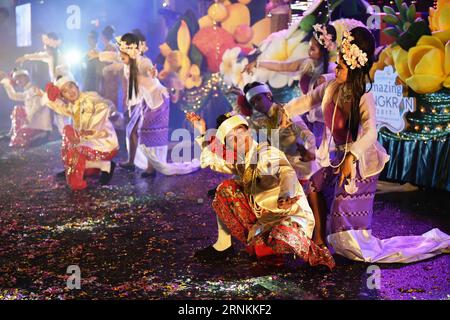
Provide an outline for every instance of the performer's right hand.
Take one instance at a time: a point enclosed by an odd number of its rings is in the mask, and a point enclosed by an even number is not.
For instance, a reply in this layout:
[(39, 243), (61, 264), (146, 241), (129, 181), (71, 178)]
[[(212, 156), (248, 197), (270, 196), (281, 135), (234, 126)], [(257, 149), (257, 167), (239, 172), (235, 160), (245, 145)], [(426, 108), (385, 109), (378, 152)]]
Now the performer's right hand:
[(190, 112), (186, 114), (186, 119), (191, 122), (194, 128), (195, 129), (202, 135), (206, 133), (206, 123), (204, 119), (203, 119), (198, 115), (193, 112)]

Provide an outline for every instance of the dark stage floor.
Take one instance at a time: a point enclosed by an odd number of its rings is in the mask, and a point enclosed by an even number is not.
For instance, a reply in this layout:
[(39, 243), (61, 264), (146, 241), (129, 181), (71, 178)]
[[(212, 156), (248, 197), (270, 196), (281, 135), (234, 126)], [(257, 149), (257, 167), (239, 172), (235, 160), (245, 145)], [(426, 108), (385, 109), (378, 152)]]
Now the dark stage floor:
[[(216, 230), (215, 217), (206, 196), (207, 190), (217, 185), (223, 177), (208, 170), (201, 171), (187, 176), (165, 177), (161, 175), (147, 180), (140, 179), (139, 175), (117, 170), (111, 186), (99, 188), (93, 180), (88, 190), (74, 193), (61, 181), (55, 180), (54, 175), (61, 167), (59, 157), (59, 142), (54, 142), (26, 151), (11, 151), (4, 140), (0, 146), (0, 299), (204, 299), (208, 298), (241, 299), (450, 299), (449, 254), (411, 265), (381, 265), (381, 290), (369, 290), (366, 285), (368, 265), (349, 261), (336, 256), (338, 267), (332, 273), (320, 268), (312, 268), (288, 257), (284, 267), (276, 267), (270, 262), (257, 262), (248, 257), (242, 248), (239, 257), (229, 264), (203, 265), (193, 261), (192, 254), (198, 248), (208, 245), (215, 238)], [(422, 234), (435, 226), (448, 233), (450, 225), (449, 193), (434, 191), (414, 191), (408, 192), (379, 194), (376, 198), (373, 233), (382, 238), (398, 235)], [(81, 290), (66, 289), (66, 270), (69, 265), (80, 265), (82, 278)]]

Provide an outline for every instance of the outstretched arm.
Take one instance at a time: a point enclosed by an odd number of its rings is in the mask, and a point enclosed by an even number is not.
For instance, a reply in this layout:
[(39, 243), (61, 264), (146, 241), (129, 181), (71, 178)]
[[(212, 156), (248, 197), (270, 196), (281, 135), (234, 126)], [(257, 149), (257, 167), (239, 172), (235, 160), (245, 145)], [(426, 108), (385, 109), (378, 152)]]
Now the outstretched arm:
[(39, 52), (27, 54), (23, 55), (25, 56), (19, 57), (16, 61), (16, 63), (21, 64), (22, 64), (26, 61), (39, 61), (47, 63), (49, 63), (50, 59), (52, 59), (52, 57), (45, 51), (41, 51), (43, 52)]
[(304, 59), (298, 59), (300, 60), (290, 61), (291, 62), (285, 61), (274, 61), (266, 60), (260, 61), (257, 63), (257, 67), (261, 67), (272, 71), (283, 72), (295, 72), (299, 71)]
[(224, 159), (212, 151), (205, 140), (206, 130), (206, 125), (204, 119), (194, 113), (187, 113), (186, 119), (191, 122), (195, 130), (199, 132), (200, 136), (195, 140), (202, 150), (200, 158), (201, 166), (203, 168), (209, 167), (213, 170), (219, 172), (229, 174), (237, 174), (237, 172), (232, 164), (228, 162)]
[(22, 92), (17, 92), (11, 84), (9, 79), (7, 78), (3, 78), (1, 81), (1, 83), (4, 87), (7, 94), (9, 98), (10, 99), (14, 101), (24, 101), (25, 99), (25, 94)]
[(48, 93), (44, 93), (42, 96), (41, 100), (41, 104), (47, 106), (54, 111), (59, 114), (64, 115), (62, 116), (72, 117), (72, 113), (69, 109), (67, 105), (61, 100), (59, 99), (54, 100), (56, 101), (51, 101), (48, 97)]
[(320, 104), (325, 94), (325, 91), (327, 87), (328, 83), (324, 83), (316, 88), (310, 91), (305, 95), (290, 101), (284, 108), (286, 113), (290, 119), (298, 115), (301, 115), (311, 110), (316, 106)]
[(120, 56), (121, 55), (117, 52), (111, 51), (103, 51), (105, 52), (100, 52), (90, 55), (89, 56), (90, 59), (93, 59), (98, 58), (101, 62), (105, 62), (122, 63)]

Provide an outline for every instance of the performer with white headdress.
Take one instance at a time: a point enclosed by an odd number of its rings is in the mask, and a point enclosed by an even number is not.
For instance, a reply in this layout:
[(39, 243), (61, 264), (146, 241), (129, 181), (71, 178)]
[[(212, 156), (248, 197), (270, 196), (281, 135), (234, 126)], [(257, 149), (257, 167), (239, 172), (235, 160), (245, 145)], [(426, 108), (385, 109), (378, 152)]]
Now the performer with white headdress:
[(267, 138), (272, 145), (280, 149), (286, 156), (292, 166), (295, 170), (300, 181), (307, 181), (319, 168), (315, 161), (316, 141), (314, 135), (309, 129), (303, 120), (299, 116), (296, 120), (289, 128), (280, 128), (282, 117), (281, 109), (282, 105), (275, 102), (270, 88), (265, 84), (258, 82), (248, 83), (244, 88), (244, 93), (249, 107), (254, 111), (248, 120), (251, 128), (260, 132), (260, 136), (262, 130), (266, 130)]
[[(68, 65), (60, 51), (60, 49), (62, 42), (58, 35), (52, 32), (42, 35), (42, 42), (44, 46), (44, 51), (27, 54), (17, 59), (16, 63), (20, 65), (27, 61), (38, 61), (46, 63), (48, 65), (49, 75), (49, 80), (53, 82), (60, 76), (71, 76), (69, 65)], [(61, 134), (66, 123), (68, 123), (68, 120), (59, 115), (55, 115), (54, 122)]]
[[(315, 24), (312, 31), (301, 41), (309, 41), (308, 57), (292, 61), (280, 61), (264, 60), (260, 58), (246, 66), (246, 71), (252, 74), (255, 67), (288, 74), (297, 73), (296, 77), (299, 81), (299, 88), (303, 94), (307, 94), (311, 90), (321, 84), (334, 78), (334, 70), (336, 66), (331, 60), (332, 54), (336, 49), (336, 31), (332, 24)], [(319, 147), (324, 128), (323, 119), (319, 105), (314, 108), (306, 115), (303, 118), (308, 127), (314, 134)]]
[(251, 136), (248, 123), (243, 116), (229, 114), (220, 116), (217, 121), (218, 129), (215, 136), (231, 153), (237, 155), (232, 159), (225, 159), (209, 149), (205, 141), (206, 127), (205, 121), (193, 113), (189, 113), (186, 118), (193, 123), (194, 128), (202, 135), (196, 140), (202, 148), (201, 159), (202, 168), (208, 167), (219, 172), (237, 175), (237, 179), (224, 181), (217, 189), (213, 203), (213, 207), (217, 215), (218, 227), (218, 238), (215, 244), (197, 252), (195, 256), (199, 259), (207, 262), (230, 258), (234, 252), (232, 244), (232, 236), (249, 246), (267, 246), (275, 253), (280, 254), (290, 253), (300, 257), (312, 265), (322, 264), (332, 269), (335, 264), (329, 251), (318, 246), (311, 240), (314, 224), (314, 216), (294, 170), (289, 163), (283, 152), (267, 143), (257, 143)]
[(69, 125), (65, 126), (63, 133), (62, 158), (65, 166), (67, 183), (74, 190), (81, 190), (86, 188), (88, 183), (83, 179), (87, 169), (97, 169), (101, 170), (100, 184), (105, 185), (109, 183), (114, 172), (115, 164), (112, 160), (120, 148), (115, 130), (109, 119), (110, 113), (113, 108), (112, 103), (94, 92), (81, 92), (73, 79), (69, 75), (58, 79), (55, 84), (49, 83), (46, 89), (46, 94), (42, 97), (43, 102), (56, 112), (62, 115), (69, 117), (73, 120), (73, 126)]
[(134, 171), (136, 166), (144, 170), (143, 177), (151, 176), (158, 171), (165, 175), (187, 174), (199, 169), (199, 160), (167, 163), (169, 124), (169, 95), (166, 88), (160, 83), (156, 75), (156, 69), (149, 58), (143, 56), (143, 51), (147, 49), (135, 34), (129, 33), (117, 38), (120, 53), (108, 52), (102, 52), (90, 58), (98, 58), (102, 61), (109, 61), (122, 64), (124, 68), (124, 73), (128, 83), (127, 102), (132, 115), (126, 131), (127, 138), (128, 160), (120, 165), (124, 169)]
[[(46, 106), (42, 104), (40, 96), (41, 90), (32, 84), (28, 71), (23, 69), (15, 69), (10, 78), (4, 73), (0, 72), (1, 83), (4, 87), (8, 96), (11, 100), (23, 102), (24, 106), (15, 106), (11, 116), (12, 122), (10, 147), (28, 147), (35, 141), (42, 138), (46, 138), (52, 130), (51, 117), (50, 109)], [(21, 92), (16, 91), (13, 84), (21, 88)]]

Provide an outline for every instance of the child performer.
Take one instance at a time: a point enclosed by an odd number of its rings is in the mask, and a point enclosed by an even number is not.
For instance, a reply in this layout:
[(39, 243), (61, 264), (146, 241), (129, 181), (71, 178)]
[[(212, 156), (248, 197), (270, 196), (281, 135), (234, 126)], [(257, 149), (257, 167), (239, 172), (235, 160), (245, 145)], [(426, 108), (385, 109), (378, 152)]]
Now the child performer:
[[(11, 100), (23, 102), (24, 106), (16, 106), (11, 116), (12, 122), (12, 132), (10, 144), (11, 147), (28, 147), (37, 140), (46, 138), (52, 130), (51, 117), (50, 109), (41, 103), (41, 98), (40, 96), (41, 90), (31, 83), (29, 73), (25, 70), (15, 69), (12, 75), (12, 79), (8, 78), (5, 73), (0, 72), (1, 83), (4, 87), (8, 96)], [(18, 93), (14, 88), (12, 82), (24, 91)]]
[[(258, 112), (253, 112), (249, 119), (250, 128), (259, 131), (263, 129), (267, 130), (267, 137), (271, 144), (284, 152), (291, 165), (296, 171), (299, 181), (308, 181), (311, 176), (319, 169), (315, 161), (316, 141), (314, 136), (300, 117), (295, 120), (297, 121), (288, 128), (280, 128), (282, 117), (282, 106), (274, 101), (272, 93), (268, 86), (259, 82), (256, 82), (245, 85), (244, 89), (244, 93), (249, 106)], [(276, 137), (277, 141), (271, 139)], [(260, 114), (259, 118), (256, 114)]]
[[(303, 114), (321, 102), (326, 128), (321, 145), (316, 154), (323, 168), (311, 178), (311, 208), (319, 212), (321, 223), (325, 223), (328, 209), (325, 200), (324, 193), (332, 192), (332, 202), (329, 209), (330, 227), (329, 243), (337, 253), (353, 260), (369, 262), (392, 263), (407, 263), (429, 258), (447, 250), (450, 245), (450, 237), (437, 229), (431, 231), (419, 236), (396, 237), (383, 240), (378, 239), (371, 234), (371, 227), (374, 196), (379, 175), (389, 158), (384, 149), (377, 141), (375, 102), (373, 95), (365, 86), (372, 83), (369, 73), (372, 66), (376, 40), (366, 27), (357, 27), (344, 33), (336, 70), (336, 79), (321, 85), (306, 95), (292, 101), (285, 107), (285, 116), (283, 116), (283, 127), (287, 124), (286, 119)], [(332, 151), (332, 142), (336, 151)]]
[(189, 113), (186, 118), (193, 123), (194, 127), (201, 135), (197, 140), (202, 148), (201, 163), (203, 168), (208, 167), (219, 172), (238, 175), (238, 180), (228, 180), (219, 185), (213, 203), (213, 207), (217, 215), (218, 227), (218, 238), (215, 244), (197, 252), (195, 256), (201, 260), (210, 262), (229, 258), (233, 255), (232, 236), (248, 245), (262, 244), (268, 246), (276, 253), (293, 253), (313, 265), (323, 264), (332, 269), (335, 264), (331, 255), (327, 249), (323, 249), (314, 244), (311, 238), (314, 227), (314, 217), (295, 173), (284, 155), (279, 149), (271, 147), (266, 143), (258, 144), (251, 136), (248, 123), (242, 116), (225, 115), (218, 118), (218, 129), (215, 136), (226, 148), (236, 155), (235, 160), (225, 159), (212, 152), (206, 145), (205, 140), (206, 126), (204, 120), (194, 113)]
[[(313, 26), (313, 32), (306, 39), (310, 38), (309, 58), (302, 59), (290, 62), (270, 61), (256, 61), (248, 65), (246, 68), (250, 72), (255, 66), (265, 68), (272, 71), (285, 72), (299, 72), (299, 86), (302, 93), (306, 94), (317, 86), (324, 82), (333, 78), (336, 65), (330, 61), (330, 53), (336, 49), (336, 29), (331, 25), (325, 25), (317, 24)], [(324, 127), (323, 122), (323, 117), (320, 112), (320, 107), (311, 111), (303, 118), (308, 127), (315, 135), (317, 142), (317, 146), (319, 146)]]
[(121, 61), (125, 66), (124, 70), (128, 85), (127, 95), (129, 108), (132, 112), (130, 121), (127, 127), (127, 138), (128, 160), (120, 165), (123, 169), (135, 171), (135, 164), (140, 168), (146, 170), (141, 176), (145, 178), (154, 175), (157, 171), (167, 175), (187, 174), (199, 169), (199, 162), (167, 163), (169, 122), (169, 96), (166, 88), (162, 86), (156, 76), (156, 70), (150, 60), (141, 51), (144, 47), (135, 34), (129, 33), (118, 39), (120, 55), (112, 53), (99, 53), (100, 61)]
[(119, 149), (118, 139), (112, 124), (109, 119), (112, 102), (104, 99), (95, 92), (81, 92), (72, 78), (68, 77), (61, 77), (56, 81), (55, 85), (51, 84), (47, 85), (47, 92), (43, 98), (43, 102), (56, 112), (65, 116), (70, 117), (73, 121), (73, 126), (68, 125), (64, 127), (62, 151), (62, 158), (65, 166), (67, 183), (74, 190), (84, 190), (87, 186), (84, 176), (86, 169), (100, 169), (101, 173), (99, 181), (102, 186), (110, 182), (116, 165), (112, 161)]
[[(42, 41), (44, 45), (44, 51), (28, 54), (23, 55), (25, 56), (19, 57), (15, 62), (20, 65), (27, 61), (40, 61), (45, 63), (48, 65), (50, 81), (53, 82), (60, 76), (71, 76), (70, 69), (59, 49), (62, 43), (61, 39), (54, 33), (53, 32), (46, 34), (42, 35)], [(60, 133), (62, 134), (63, 128), (68, 119), (64, 119), (61, 115), (55, 115), (54, 122)]]

